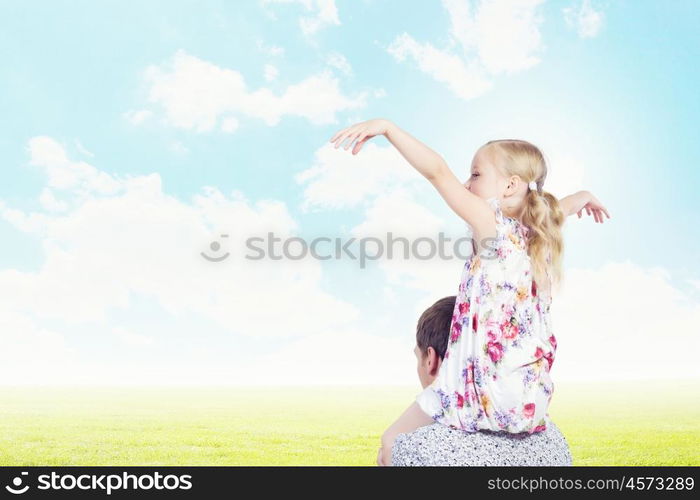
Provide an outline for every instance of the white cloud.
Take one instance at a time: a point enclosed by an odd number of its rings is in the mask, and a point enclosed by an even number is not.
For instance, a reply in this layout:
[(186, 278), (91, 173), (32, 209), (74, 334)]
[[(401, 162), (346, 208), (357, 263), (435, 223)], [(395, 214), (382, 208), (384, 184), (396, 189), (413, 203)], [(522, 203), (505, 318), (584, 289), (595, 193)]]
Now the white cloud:
[(327, 58), (327, 64), (332, 67), (336, 68), (346, 75), (352, 75), (352, 68), (349, 62), (346, 57), (342, 54), (338, 52), (332, 52)]
[(68, 206), (66, 202), (57, 199), (50, 188), (44, 187), (40, 195), (39, 200), (42, 206), (47, 210), (51, 212), (56, 212), (65, 211)]
[(562, 146), (566, 144), (565, 140), (558, 142), (554, 136), (536, 143), (542, 150), (547, 162), (548, 167), (548, 171), (544, 186), (544, 190), (552, 193), (560, 198), (573, 193), (582, 189), (584, 185), (585, 173), (585, 158), (574, 154)]
[[(292, 263), (266, 260), (254, 261), (243, 258), (253, 253), (244, 245), (248, 237), (265, 235), (270, 230), (280, 237), (292, 236), (297, 226), (282, 202), (263, 199), (253, 204), (237, 191), (229, 197), (212, 187), (206, 187), (187, 204), (163, 193), (159, 174), (154, 174), (111, 180), (120, 188), (106, 193), (99, 182), (90, 182), (107, 174), (88, 166), (78, 171), (77, 181), (63, 183), (61, 188), (69, 208), (64, 213), (26, 212), (1, 204), (0, 215), (19, 229), (40, 238), (46, 260), (37, 271), (0, 270), (0, 304), (4, 311), (31, 313), (34, 320), (52, 319), (74, 324), (104, 321), (109, 311), (129, 307), (135, 296), (152, 297), (172, 315), (190, 312), (202, 315), (239, 335), (274, 337), (293, 337), (320, 332), (356, 317), (356, 308), (321, 290), (321, 263), (309, 259)], [(55, 140), (44, 137), (31, 139), (32, 161), (50, 168), (71, 169), (73, 164)], [(221, 252), (230, 251), (230, 258), (219, 263), (208, 262), (200, 255), (222, 231), (230, 235)]]
[(262, 40), (258, 39), (256, 42), (257, 49), (267, 55), (275, 57), (284, 55), (285, 51), (284, 47), (276, 46), (272, 45), (268, 46)]
[(443, 4), (448, 11), (451, 22), (450, 34), (459, 42), (465, 57), (477, 56), (480, 63), (489, 74), (496, 75), (503, 73), (509, 74), (529, 69), (541, 61), (536, 54), (543, 48), (540, 27), (544, 20), (537, 10), (544, 0), (493, 0), (480, 2), (477, 10), (472, 14), (470, 4), (465, 0), (444, 0)]
[(438, 82), (445, 83), (454, 94), (465, 100), (471, 99), (481, 95), (491, 88), (492, 84), (484, 75), (482, 70), (471, 61), (467, 61), (454, 54), (435, 48), (429, 43), (420, 43), (405, 33), (395, 38), (387, 50), (397, 61), (402, 62), (410, 57), (421, 71), (432, 76)]
[(112, 333), (122, 342), (132, 347), (140, 347), (152, 345), (156, 342), (152, 337), (135, 333), (123, 327), (112, 327)]
[[(88, 163), (81, 161), (69, 161), (63, 147), (55, 140), (46, 136), (38, 136), (31, 139), (28, 143), (28, 151), (30, 155), (29, 164), (43, 169), (47, 177), (48, 187), (58, 190), (71, 190), (77, 195), (84, 197), (92, 193), (100, 195), (116, 193), (121, 187), (120, 183), (110, 175), (97, 169)], [(55, 204), (56, 200), (50, 195), (43, 193), (44, 198), (51, 204)]]
[(552, 327), (558, 342), (557, 354), (553, 368), (554, 379), (599, 379), (616, 380), (630, 378), (667, 378), (700, 377), (700, 372), (696, 360), (699, 345), (696, 325), (700, 322), (700, 304), (673, 286), (664, 267), (642, 268), (628, 260), (623, 262), (609, 262), (597, 269), (565, 268), (564, 287), (559, 297), (555, 296), (552, 307)]
[[(302, 5), (307, 12), (311, 12), (311, 15), (299, 17), (299, 24), (302, 31), (305, 35), (309, 36), (328, 26), (341, 24), (339, 19), (336, 5), (334, 0), (261, 0), (261, 4), (265, 6), (269, 4), (295, 4)], [(274, 13), (270, 13), (275, 17)]]
[[(415, 344), (415, 337), (408, 332), (399, 339), (375, 335), (361, 331), (345, 329), (305, 337), (295, 341), (289, 346), (260, 358), (259, 363), (264, 366), (274, 367), (274, 370), (258, 371), (255, 383), (266, 385), (364, 385), (387, 384), (408, 385), (417, 384), (418, 380), (415, 368), (416, 361), (412, 350)], [(280, 373), (289, 375), (280, 377)]]
[(501, 74), (511, 74), (531, 68), (540, 62), (538, 54), (543, 48), (540, 30), (543, 18), (537, 11), (543, 0), (495, 0), (481, 1), (476, 8), (470, 0), (443, 0), (443, 6), (447, 11), (450, 19), (449, 40), (445, 48), (438, 48), (427, 42), (422, 43), (406, 32), (397, 36), (387, 49), (396, 60), (402, 62), (409, 59), (415, 63), (418, 69), (444, 84), (456, 95), (466, 101), (486, 93), (492, 86), (492, 77)]
[(0, 341), (2, 345), (0, 352), (0, 380), (4, 385), (35, 383), (50, 383), (68, 370), (78, 362), (79, 358), (74, 348), (68, 346), (64, 335), (54, 330), (42, 327), (31, 318), (29, 314), (13, 310), (3, 305), (0, 308)]
[(355, 236), (367, 235), (382, 236), (388, 231), (392, 231), (395, 235), (401, 235), (418, 237), (427, 236), (445, 229), (445, 221), (433, 213), (423, 204), (419, 204), (412, 195), (411, 191), (401, 186), (397, 186), (383, 190), (383, 194), (373, 199), (365, 211), (363, 222), (353, 228), (350, 232)]
[[(315, 8), (317, 12), (314, 16), (304, 16), (299, 19), (300, 26), (304, 35), (312, 35), (321, 29), (331, 25), (340, 25), (337, 9), (334, 0), (314, 0)], [(303, 0), (303, 4), (310, 4), (309, 0)]]
[(360, 153), (354, 156), (341, 145), (337, 150), (331, 142), (315, 151), (313, 166), (295, 175), (295, 180), (301, 184), (306, 184), (302, 209), (307, 210), (314, 208), (347, 208), (356, 206), (368, 198), (384, 192), (394, 186), (410, 184), (423, 179), (394, 147), (380, 147), (371, 142), (365, 143)]
[(222, 120), (221, 127), (221, 131), (228, 133), (234, 133), (240, 127), (240, 122), (234, 117), (227, 117)]
[(363, 92), (351, 97), (344, 95), (339, 88), (339, 82), (328, 69), (287, 87), (282, 95), (277, 95), (267, 88), (249, 90), (242, 74), (235, 70), (221, 67), (178, 50), (169, 63), (160, 66), (152, 65), (145, 70), (144, 77), (148, 90), (149, 103), (160, 106), (164, 112), (164, 122), (175, 127), (203, 132), (213, 131), (222, 116), (247, 116), (263, 120), (269, 126), (276, 126), (285, 115), (300, 116), (317, 125), (336, 123), (336, 113), (364, 107), (367, 93)]
[(123, 115), (128, 121), (134, 125), (138, 125), (142, 123), (152, 116), (154, 114), (149, 110), (128, 110)]
[[(368, 253), (374, 254), (381, 253), (381, 258), (376, 260), (378, 266), (384, 273), (389, 285), (407, 287), (424, 292), (428, 298), (453, 294), (457, 291), (459, 275), (465, 262), (458, 257), (472, 253), (469, 242), (462, 242), (456, 255), (453, 248), (457, 238), (470, 237), (469, 226), (465, 223), (461, 223), (457, 217), (449, 222), (418, 202), (420, 195), (416, 191), (397, 186), (373, 200), (365, 212), (363, 221), (349, 231), (354, 238), (371, 237), (378, 238), (382, 243), (382, 251), (378, 252), (375, 244), (368, 244)], [(439, 233), (442, 232), (445, 239), (440, 250)], [(388, 239), (390, 231), (393, 242)], [(440, 258), (440, 253), (448, 258)]]
[(79, 140), (76, 139), (75, 142), (77, 148), (80, 153), (90, 157), (94, 157), (94, 154), (86, 149)]
[(264, 77), (267, 82), (272, 81), (276, 79), (279, 74), (278, 70), (275, 66), (270, 64), (266, 64), (264, 68)]
[(189, 150), (185, 145), (178, 141), (172, 141), (169, 146), (169, 149), (173, 152), (179, 155), (183, 155), (188, 154)]
[(573, 27), (581, 38), (591, 38), (598, 35), (602, 27), (604, 16), (602, 10), (595, 10), (591, 5), (590, 0), (583, 0), (580, 4), (578, 8), (572, 6), (562, 9), (567, 26)]

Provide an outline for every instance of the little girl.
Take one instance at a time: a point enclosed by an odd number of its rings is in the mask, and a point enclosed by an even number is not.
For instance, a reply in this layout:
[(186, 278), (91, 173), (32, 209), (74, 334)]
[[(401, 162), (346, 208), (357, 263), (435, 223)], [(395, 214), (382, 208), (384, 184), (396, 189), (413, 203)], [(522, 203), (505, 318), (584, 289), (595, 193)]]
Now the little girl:
[(437, 378), (417, 396), (415, 401), (383, 435), (378, 461), (380, 465), (390, 465), (392, 445), (396, 436), (436, 422), (469, 432), (484, 430), (511, 433), (531, 433), (544, 431), (549, 421), (548, 408), (554, 389), (550, 373), (557, 345), (549, 315), (553, 286), (560, 285), (563, 243), (561, 228), (566, 216), (577, 213), (580, 219), (583, 208), (600, 223), (608, 212), (590, 192), (581, 191), (560, 200), (541, 189), (547, 174), (545, 159), (537, 147), (523, 140), (491, 140), (477, 151), (472, 162), (470, 179), (462, 185), (441, 156), (388, 120), (375, 119), (356, 124), (337, 132), (330, 141), (338, 148), (348, 138), (345, 151), (355, 142), (352, 153), (357, 154), (365, 142), (376, 135), (384, 135), (416, 170), (429, 180), (447, 203), (472, 228), (474, 251), (463, 270), (458, 290), (447, 349)]

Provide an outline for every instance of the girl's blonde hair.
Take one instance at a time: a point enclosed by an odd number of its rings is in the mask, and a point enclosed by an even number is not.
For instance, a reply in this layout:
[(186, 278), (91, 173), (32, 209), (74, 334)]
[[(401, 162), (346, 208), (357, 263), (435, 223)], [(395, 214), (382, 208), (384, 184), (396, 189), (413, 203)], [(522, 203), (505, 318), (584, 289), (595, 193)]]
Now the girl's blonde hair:
[(498, 169), (506, 176), (517, 175), (526, 183), (536, 181), (537, 189), (528, 191), (520, 219), (523, 224), (529, 228), (528, 237), (528, 252), (532, 265), (533, 277), (539, 288), (547, 290), (548, 272), (552, 279), (552, 293), (554, 288), (559, 289), (562, 282), (563, 239), (562, 226), (566, 217), (556, 197), (542, 189), (547, 175), (547, 162), (539, 148), (525, 140), (491, 140), (481, 147), (487, 152)]

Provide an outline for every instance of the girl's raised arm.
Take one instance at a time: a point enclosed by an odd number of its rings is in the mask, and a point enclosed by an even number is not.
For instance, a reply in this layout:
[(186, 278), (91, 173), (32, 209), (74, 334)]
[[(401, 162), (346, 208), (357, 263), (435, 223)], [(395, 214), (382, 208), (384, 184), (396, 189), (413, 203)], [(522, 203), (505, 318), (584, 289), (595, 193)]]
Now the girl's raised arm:
[(482, 237), (494, 237), (496, 233), (496, 225), (494, 213), (486, 201), (470, 192), (449, 168), (443, 158), (437, 153), (389, 120), (381, 119), (376, 119), (359, 123), (340, 131), (333, 136), (330, 142), (336, 142), (336, 149), (345, 139), (350, 138), (350, 143), (344, 148), (347, 149), (356, 139), (357, 141), (351, 153), (356, 154), (367, 140), (376, 135), (383, 134), (411, 165), (422, 175), (431, 182), (453, 211), (472, 226), (473, 230)]

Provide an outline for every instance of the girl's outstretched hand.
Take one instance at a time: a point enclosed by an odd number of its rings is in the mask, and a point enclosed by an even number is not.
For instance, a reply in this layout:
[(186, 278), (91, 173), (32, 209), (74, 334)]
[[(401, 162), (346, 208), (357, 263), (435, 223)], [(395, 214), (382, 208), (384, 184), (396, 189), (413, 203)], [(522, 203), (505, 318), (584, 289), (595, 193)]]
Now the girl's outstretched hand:
[(588, 215), (593, 215), (596, 223), (603, 223), (604, 219), (603, 216), (603, 212), (609, 218), (611, 218), (606, 208), (602, 204), (594, 195), (589, 193), (590, 198), (588, 202), (577, 212), (579, 219), (582, 217), (582, 211), (585, 209)]
[(353, 142), (357, 140), (352, 150), (353, 155), (358, 153), (365, 142), (376, 135), (382, 135), (386, 134), (390, 121), (383, 119), (373, 119), (358, 123), (337, 132), (329, 141), (335, 144), (335, 150), (347, 139), (350, 139), (348, 143), (344, 148), (346, 150), (351, 146)]

